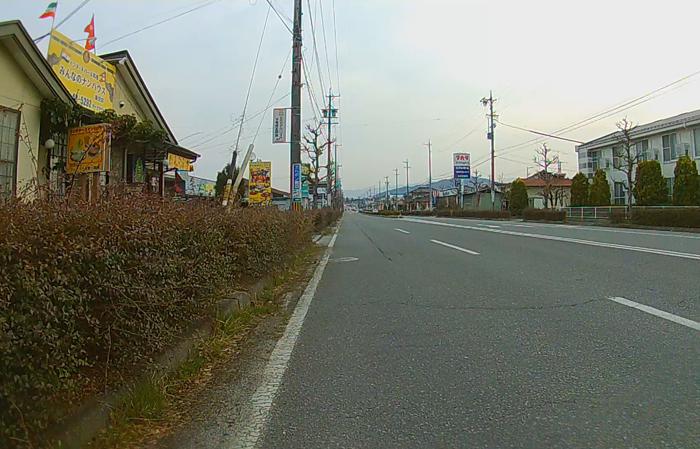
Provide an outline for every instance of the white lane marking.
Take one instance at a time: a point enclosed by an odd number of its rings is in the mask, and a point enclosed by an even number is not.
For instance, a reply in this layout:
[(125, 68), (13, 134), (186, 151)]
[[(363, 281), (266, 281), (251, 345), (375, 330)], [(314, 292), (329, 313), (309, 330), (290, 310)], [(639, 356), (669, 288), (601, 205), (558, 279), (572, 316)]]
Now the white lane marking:
[(283, 378), (310, 305), (328, 262), (340, 228), (340, 222), (322, 258), (298, 303), (290, 319), (283, 335), (274, 348), (264, 371), (261, 382), (246, 407), (242, 412), (239, 421), (240, 425), (236, 430), (228, 447), (239, 449), (254, 449), (263, 435), (268, 424), (272, 405), (278, 391), (282, 383)]
[(675, 238), (693, 239), (697, 240), (700, 239), (700, 235), (690, 235), (681, 231), (661, 231), (657, 232), (640, 230), (620, 229), (608, 228), (601, 226), (589, 225), (556, 224), (550, 223), (537, 223), (530, 226), (521, 225), (520, 227), (556, 228), (571, 229), (587, 231), (603, 232), (625, 234), (631, 234), (653, 236)]
[(399, 228), (395, 228), (394, 230), (404, 234), (410, 234), (410, 232)]
[(473, 255), (480, 255), (480, 253), (463, 248), (447, 243), (436, 240), (429, 240), (433, 243), (447, 247), (453, 249), (466, 253)]
[(656, 316), (682, 325), (698, 331), (700, 331), (700, 323), (695, 321), (678, 316), (655, 308), (620, 297), (609, 297), (608, 299), (615, 302)]
[(514, 224), (509, 224), (509, 226), (523, 228), (533, 228), (535, 227), (530, 225)]
[(498, 229), (501, 227), (496, 225), (482, 224), (478, 224), (481, 226), (482, 226), (494, 229)]
[(354, 262), (359, 260), (359, 258), (353, 257), (340, 257), (342, 258), (330, 259), (331, 262), (341, 263), (350, 262)]
[(633, 246), (579, 239), (540, 234), (535, 234), (522, 232), (503, 230), (489, 229), (481, 227), (462, 225), (444, 222), (440, 222), (418, 219), (403, 219), (412, 222), (440, 226), (457, 228), (517, 236), (556, 241), (586, 245), (591, 246), (617, 249), (675, 257), (696, 260), (700, 260), (700, 254), (686, 253), (650, 248)]

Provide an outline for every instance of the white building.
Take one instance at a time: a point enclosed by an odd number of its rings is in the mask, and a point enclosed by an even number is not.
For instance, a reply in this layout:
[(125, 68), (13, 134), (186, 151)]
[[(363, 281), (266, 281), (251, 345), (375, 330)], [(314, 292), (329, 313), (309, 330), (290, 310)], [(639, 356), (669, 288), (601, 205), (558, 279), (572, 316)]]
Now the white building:
[[(667, 182), (669, 196), (673, 192), (674, 170), (677, 159), (683, 155), (689, 155), (700, 167), (700, 109), (647, 124), (637, 126), (632, 133), (637, 150), (640, 154), (640, 160), (656, 160), (660, 162), (662, 169), (662, 173)], [(591, 178), (597, 169), (603, 169), (606, 173), (611, 189), (611, 194), (614, 204), (624, 205), (626, 200), (626, 175), (618, 169), (621, 160), (616, 155), (623, 150), (618, 140), (619, 132), (614, 132), (576, 147), (579, 171)]]

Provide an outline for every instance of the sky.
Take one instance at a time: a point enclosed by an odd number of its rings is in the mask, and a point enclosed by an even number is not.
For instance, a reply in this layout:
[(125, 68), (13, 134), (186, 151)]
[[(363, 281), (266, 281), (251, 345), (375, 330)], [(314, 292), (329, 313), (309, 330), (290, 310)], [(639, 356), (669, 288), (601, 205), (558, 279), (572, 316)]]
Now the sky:
[[(493, 91), (496, 112), (503, 123), (550, 133), (636, 98), (700, 70), (695, 47), (699, 4), (689, 1), (644, 2), (628, 0), (575, 2), (564, 0), (304, 0), (304, 57), (309, 77), (304, 86), (303, 121), (312, 125), (320, 114), (309, 99), (309, 89), (320, 104), (332, 89), (341, 121), (334, 128), (345, 191), (360, 195), (388, 177), (394, 188), (394, 169), (399, 169), (399, 186), (406, 182), (403, 160), (409, 160), (411, 185), (428, 180), (428, 140), (432, 143), (432, 172), (435, 179), (451, 178), (452, 152), (470, 152), (473, 170), (486, 177), (490, 175), (486, 111), (479, 100)], [(293, 0), (270, 0), (284, 19), (279, 19), (265, 0), (92, 0), (59, 30), (76, 40), (85, 38), (83, 29), (95, 14), (98, 54), (128, 49), (179, 143), (201, 154), (194, 175), (211, 178), (230, 160), (238, 129), (232, 122), (242, 115), (260, 37), (267, 22), (246, 116), (265, 110), (272, 94), (272, 107), (289, 107), (291, 35), (284, 25), (292, 15)], [(665, 89), (639, 105), (561, 135), (585, 142), (615, 130), (615, 123), (624, 117), (640, 124), (700, 108), (700, 74)], [(535, 172), (534, 153), (542, 141), (528, 142), (537, 136), (502, 125), (496, 126), (496, 179), (507, 181)], [(256, 158), (273, 161), (273, 186), (288, 190), (289, 144), (271, 144), (272, 110), (245, 123), (239, 146), (247, 149), (260, 125), (254, 151)], [(20, 19), (33, 37), (47, 32), (51, 21), (38, 19), (49, 0), (0, 0), (0, 20)], [(549, 138), (546, 142), (560, 156), (563, 171), (572, 175), (578, 170), (574, 143)], [(207, 6), (113, 43), (109, 41), (201, 5)], [(82, 1), (59, 0), (58, 21)], [(314, 21), (315, 48), (310, 18)], [(45, 53), (46, 40), (39, 45)]]

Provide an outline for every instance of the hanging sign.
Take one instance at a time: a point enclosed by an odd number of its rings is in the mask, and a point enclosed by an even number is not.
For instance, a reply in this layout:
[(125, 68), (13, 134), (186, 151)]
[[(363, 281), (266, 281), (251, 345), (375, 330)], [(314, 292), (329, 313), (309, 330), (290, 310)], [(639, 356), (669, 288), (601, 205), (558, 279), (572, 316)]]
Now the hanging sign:
[(277, 108), (273, 110), (273, 143), (286, 143), (286, 109), (282, 108)]

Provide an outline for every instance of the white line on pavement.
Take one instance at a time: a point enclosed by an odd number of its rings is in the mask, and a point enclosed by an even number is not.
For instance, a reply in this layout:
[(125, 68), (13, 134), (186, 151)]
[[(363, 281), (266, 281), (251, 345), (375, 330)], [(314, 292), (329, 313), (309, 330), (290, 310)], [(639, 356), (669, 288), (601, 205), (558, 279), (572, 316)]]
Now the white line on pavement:
[(602, 242), (541, 234), (537, 234), (513, 231), (492, 229), (474, 226), (462, 225), (444, 222), (439, 222), (421, 219), (414, 219), (404, 218), (404, 220), (412, 222), (440, 226), (457, 228), (508, 235), (526, 237), (586, 245), (591, 246), (617, 249), (675, 257), (687, 259), (700, 260), (700, 254), (687, 253), (665, 250)]
[(631, 307), (667, 320), (677, 323), (695, 330), (700, 331), (700, 323), (648, 306), (620, 297), (610, 297), (607, 299), (626, 306)]
[(488, 227), (486, 228), (498, 229), (501, 227), (496, 225), (482, 224), (478, 224), (481, 226)]
[(516, 224), (509, 224), (509, 226), (523, 228), (533, 228), (535, 227), (530, 225)]
[(410, 232), (408, 231), (402, 230), (404, 229), (395, 228), (394, 230), (399, 232), (402, 233), (406, 234), (410, 234)]
[(273, 350), (264, 371), (261, 382), (240, 417), (239, 425), (229, 447), (239, 449), (254, 449), (263, 435), (269, 420), (270, 412), (273, 402), (280, 387), (289, 361), (310, 305), (328, 262), (340, 228), (340, 222), (322, 258), (298, 303), (288, 323), (284, 333)]
[(433, 243), (447, 247), (453, 249), (473, 255), (480, 255), (480, 253), (463, 248), (450, 244), (436, 240), (429, 240)]
[(513, 225), (511, 226), (546, 228), (555, 228), (572, 229), (585, 231), (624, 234), (642, 235), (659, 237), (678, 238), (696, 240), (700, 240), (700, 235), (692, 235), (686, 232), (680, 231), (651, 231), (628, 229), (607, 228), (602, 226), (590, 225), (555, 224), (555, 223), (536, 223), (536, 225), (529, 226), (521, 225)]

